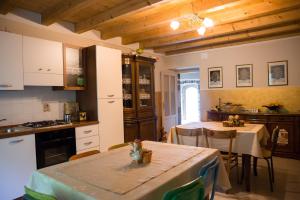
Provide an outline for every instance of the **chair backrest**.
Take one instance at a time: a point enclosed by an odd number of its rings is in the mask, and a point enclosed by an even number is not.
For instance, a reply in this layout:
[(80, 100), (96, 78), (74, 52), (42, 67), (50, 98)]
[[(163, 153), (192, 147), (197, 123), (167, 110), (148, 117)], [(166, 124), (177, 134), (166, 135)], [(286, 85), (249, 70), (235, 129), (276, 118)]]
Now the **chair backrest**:
[(199, 139), (199, 136), (203, 135), (202, 134), (202, 128), (198, 128), (192, 129), (181, 128), (176, 126), (176, 135), (178, 144), (183, 144), (183, 142), (180, 142), (180, 140), (179, 136), (187, 136), (192, 137), (192, 136), (196, 137), (195, 145), (198, 146)]
[(277, 147), (278, 138), (280, 129), (279, 128), (277, 125), (273, 130), (271, 138), (272, 145), (271, 150), (272, 154), (271, 154), (272, 156), (275, 151)]
[(100, 151), (98, 150), (94, 150), (90, 151), (74, 155), (69, 158), (69, 161), (75, 160), (85, 157), (100, 153)]
[(229, 140), (228, 158), (227, 161), (227, 169), (228, 175), (230, 172), (230, 166), (232, 154), (232, 149), (233, 139), (236, 138), (237, 132), (236, 130), (224, 130), (226, 131), (220, 130), (214, 130), (203, 128), (203, 134), (205, 135), (206, 141), (206, 145), (208, 149), (210, 146), (208, 140), (208, 138), (222, 139), (226, 139)]
[(210, 146), (208, 140), (208, 138), (223, 139), (228, 139), (230, 140), (230, 144), (229, 149), (231, 149), (232, 143), (232, 139), (236, 138), (237, 132), (236, 130), (228, 130), (222, 131), (224, 130), (215, 130), (204, 128), (203, 129), (203, 134), (205, 135), (206, 141), (206, 145), (209, 149)]
[(119, 144), (111, 146), (108, 148), (109, 151), (115, 149), (121, 148), (122, 147), (127, 146), (130, 144), (128, 143), (121, 143), (123, 144)]
[[(204, 181), (205, 189), (206, 190), (211, 188), (210, 196), (210, 200), (213, 200), (214, 198), (216, 182), (217, 181), (219, 166), (219, 160), (217, 156), (216, 157), (202, 167), (199, 172), (199, 176), (201, 176), (202, 177)], [(206, 191), (205, 193), (207, 193)]]
[(196, 179), (184, 185), (174, 189), (165, 193), (163, 197), (163, 200), (204, 200), (204, 196), (205, 192), (204, 185), (202, 177), (197, 177)]
[(41, 193), (35, 191), (25, 186), (25, 199), (28, 198), (26, 199), (35, 200), (56, 200), (56, 198), (54, 196)]

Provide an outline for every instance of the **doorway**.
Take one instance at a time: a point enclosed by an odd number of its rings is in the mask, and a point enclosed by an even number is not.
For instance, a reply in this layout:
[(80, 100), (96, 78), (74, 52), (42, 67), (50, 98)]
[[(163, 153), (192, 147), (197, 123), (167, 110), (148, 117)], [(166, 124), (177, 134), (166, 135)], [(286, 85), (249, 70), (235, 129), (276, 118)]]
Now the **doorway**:
[(178, 74), (178, 82), (177, 80), (178, 88), (178, 124), (184, 124), (197, 121), (200, 121), (201, 118), (200, 113), (200, 82), (199, 69), (188, 72), (182, 72)]

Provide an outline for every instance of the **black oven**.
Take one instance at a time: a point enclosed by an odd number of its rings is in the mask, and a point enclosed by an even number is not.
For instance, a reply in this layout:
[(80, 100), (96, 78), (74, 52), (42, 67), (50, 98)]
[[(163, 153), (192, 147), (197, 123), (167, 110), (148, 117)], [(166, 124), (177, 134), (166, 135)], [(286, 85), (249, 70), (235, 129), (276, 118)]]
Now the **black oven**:
[(70, 128), (72, 129), (65, 129), (53, 131), (48, 132), (38, 133), (35, 135), (36, 141), (36, 149), (37, 167), (38, 169), (57, 164), (68, 161), (68, 160), (72, 155), (76, 154), (75, 128)]

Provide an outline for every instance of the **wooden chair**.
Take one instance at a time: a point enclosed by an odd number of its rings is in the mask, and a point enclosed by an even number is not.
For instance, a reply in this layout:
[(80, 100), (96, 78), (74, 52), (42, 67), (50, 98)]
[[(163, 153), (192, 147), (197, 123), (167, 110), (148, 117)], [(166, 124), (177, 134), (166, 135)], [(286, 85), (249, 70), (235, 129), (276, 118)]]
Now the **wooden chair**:
[(75, 160), (85, 157), (100, 153), (100, 151), (98, 150), (94, 150), (90, 151), (74, 155), (69, 158), (69, 161)]
[(199, 177), (194, 180), (184, 185), (174, 189), (165, 193), (162, 199), (163, 200), (204, 200), (204, 196), (205, 192), (204, 185), (202, 177)]
[(108, 148), (109, 151), (115, 149), (121, 148), (122, 147), (127, 146), (130, 144), (128, 143), (121, 143), (123, 144), (119, 144), (111, 146)]
[[(270, 189), (272, 193), (273, 191), (274, 175), (274, 171), (273, 160), (272, 158), (277, 146), (279, 131), (280, 130), (278, 126), (276, 126), (273, 130), (272, 134), (271, 141), (272, 144), (270, 149), (266, 148), (264, 148), (262, 149), (263, 157), (260, 158), (266, 160), (268, 168), (269, 179), (270, 185)], [(253, 157), (253, 167), (254, 175), (257, 176), (257, 162), (258, 158), (257, 157)]]
[(207, 148), (210, 148), (209, 139), (210, 138), (215, 139), (219, 139), (228, 140), (229, 142), (229, 148), (227, 152), (220, 152), (222, 153), (222, 157), (225, 162), (226, 168), (228, 174), (229, 176), (232, 168), (236, 167), (237, 178), (237, 182), (240, 183), (239, 177), (238, 162), (238, 154), (236, 153), (232, 153), (233, 138), (234, 139), (235, 139), (237, 134), (237, 131), (235, 130), (228, 130), (224, 131), (218, 130), (214, 130), (203, 128), (203, 134), (205, 135), (206, 143)]
[(181, 141), (179, 136), (186, 136), (195, 137), (195, 144), (197, 148), (198, 146), (199, 140), (199, 136), (203, 135), (202, 134), (202, 128), (188, 129), (177, 127), (175, 128), (176, 132), (177, 143), (180, 144), (184, 144), (182, 140), (182, 142), (179, 141)]
[[(199, 172), (199, 176), (200, 176), (203, 178), (205, 187), (205, 194), (206, 198), (204, 199), (208, 199), (213, 200), (214, 198), (216, 183), (218, 175), (219, 165), (219, 161), (217, 155), (215, 158), (203, 166)], [(211, 187), (211, 192), (207, 191), (207, 189), (210, 189)], [(210, 193), (210, 197), (209, 199), (209, 195)]]

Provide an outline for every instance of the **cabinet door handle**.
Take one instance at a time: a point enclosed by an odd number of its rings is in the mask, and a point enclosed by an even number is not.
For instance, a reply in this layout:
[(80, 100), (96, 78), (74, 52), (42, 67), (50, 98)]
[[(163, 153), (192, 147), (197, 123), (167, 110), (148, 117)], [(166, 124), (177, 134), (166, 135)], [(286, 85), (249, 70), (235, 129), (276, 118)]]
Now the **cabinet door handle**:
[(0, 84), (0, 87), (5, 87), (5, 88), (9, 87), (13, 87), (13, 85), (11, 84)]
[(110, 94), (112, 95), (106, 95), (109, 97), (114, 97), (114, 94)]
[(86, 134), (91, 133), (93, 131), (91, 130), (87, 130), (83, 132)]
[(40, 68), (39, 67), (38, 71), (42, 71), (44, 69)]
[(18, 139), (20, 140), (15, 140), (8, 142), (11, 144), (16, 144), (24, 141), (24, 139)]
[(87, 142), (83, 144), (86, 146), (87, 146), (93, 143), (92, 142), (91, 140), (90, 142)]
[(108, 101), (108, 103), (114, 103), (116, 101)]

